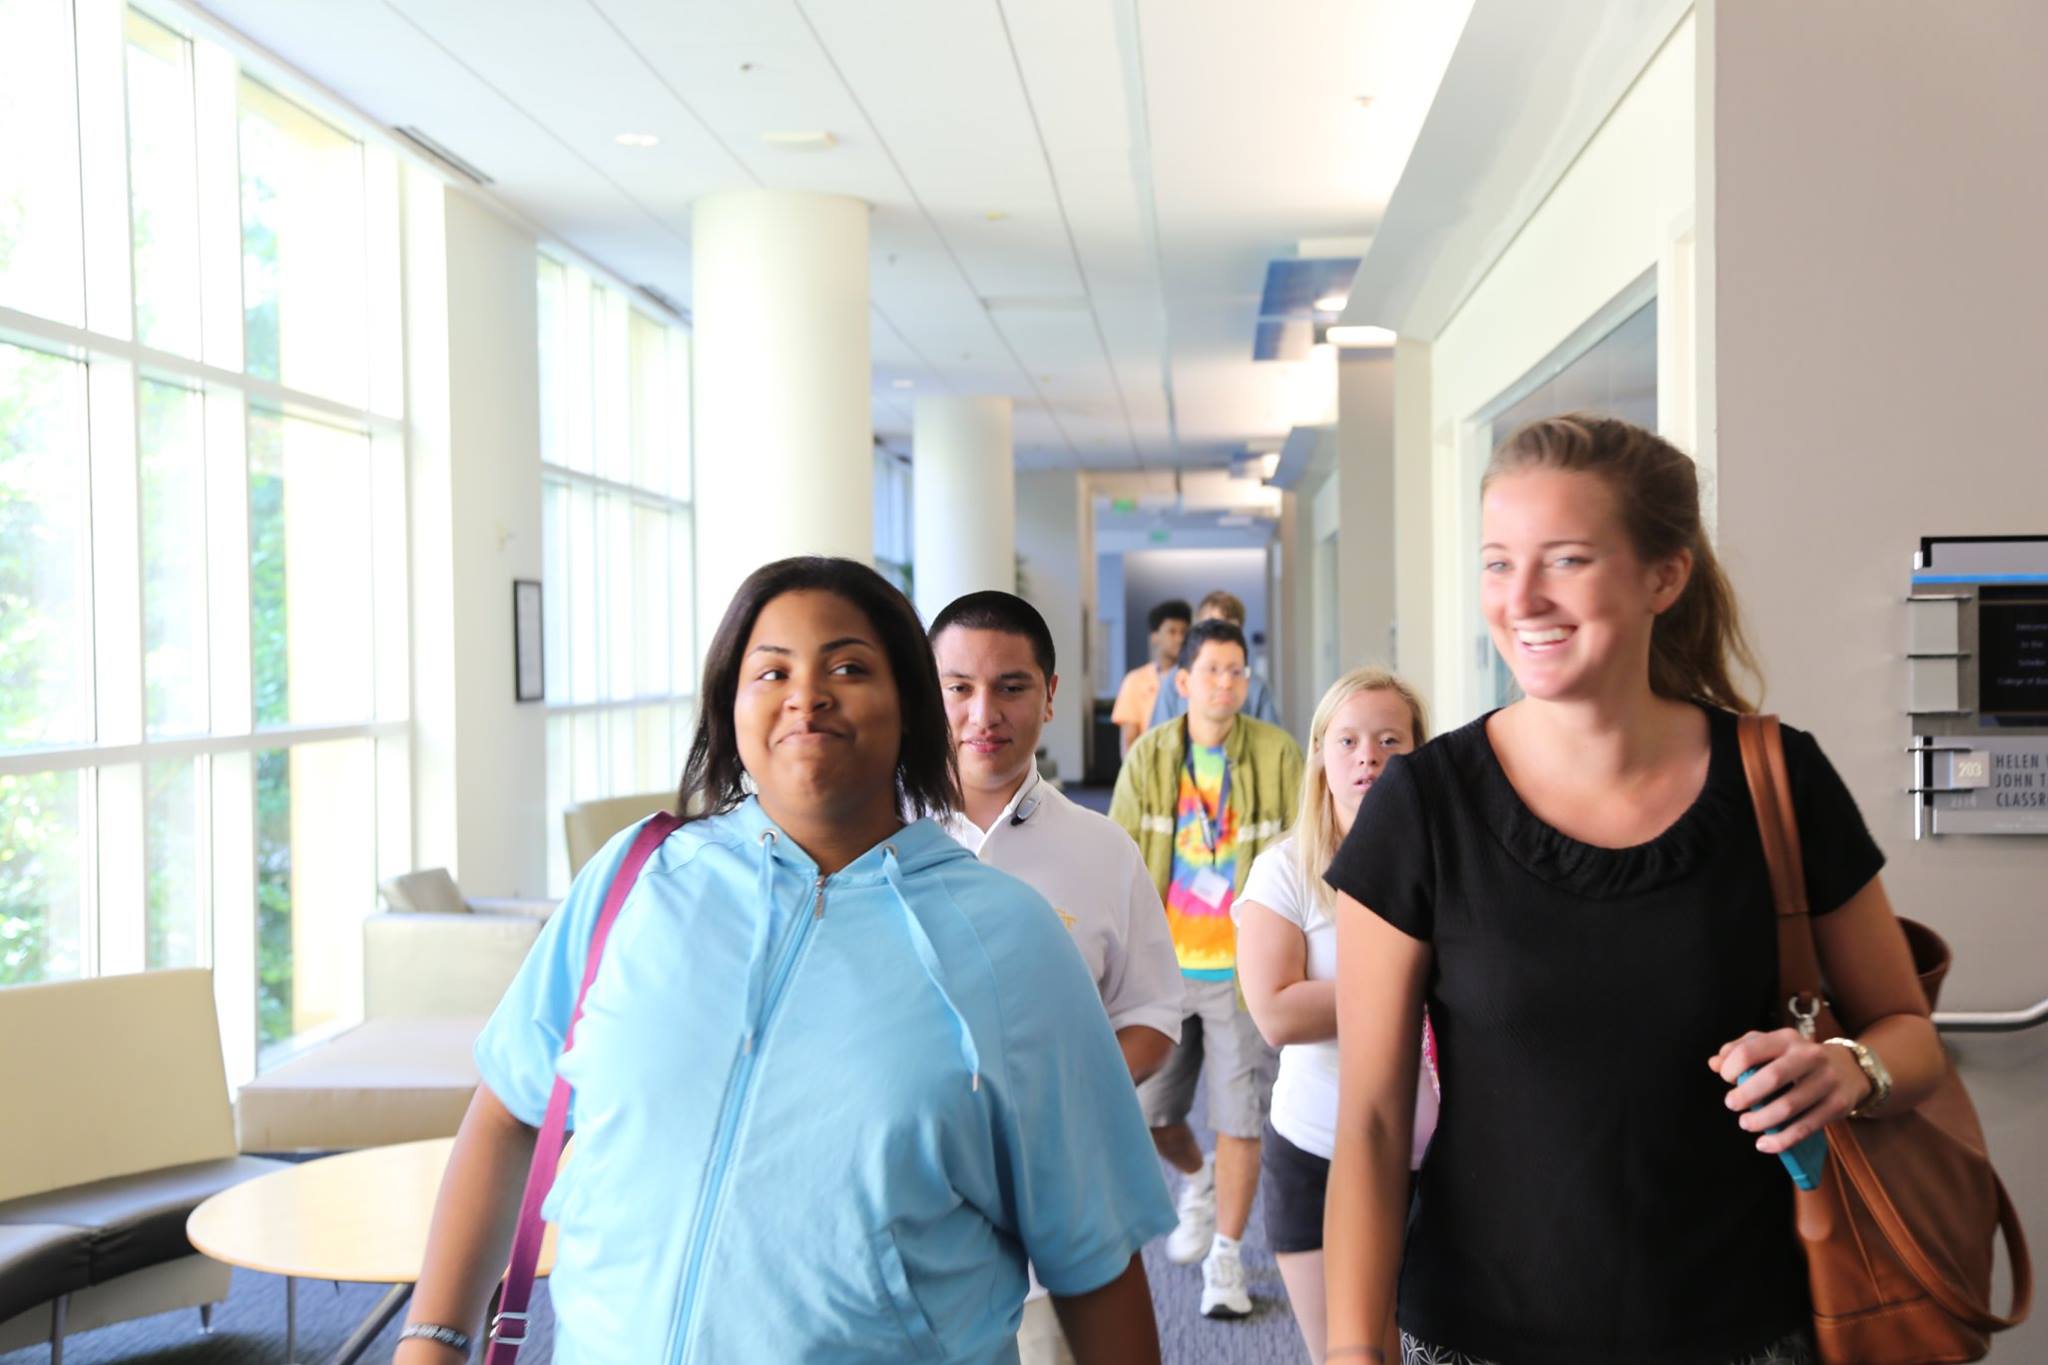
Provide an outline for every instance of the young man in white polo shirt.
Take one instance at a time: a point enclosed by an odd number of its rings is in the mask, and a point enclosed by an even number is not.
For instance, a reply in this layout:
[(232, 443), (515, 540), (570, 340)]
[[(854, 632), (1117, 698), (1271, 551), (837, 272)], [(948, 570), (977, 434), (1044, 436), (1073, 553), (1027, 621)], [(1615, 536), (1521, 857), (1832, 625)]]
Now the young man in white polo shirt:
[[(939, 612), (930, 630), (960, 771), (965, 810), (947, 821), (948, 832), (983, 860), (1026, 881), (1054, 906), (1095, 979), (1106, 1011), (1135, 1082), (1158, 1070), (1179, 1038), (1183, 1006), (1183, 979), (1159, 896), (1135, 844), (1117, 824), (1074, 803), (1041, 779), (1034, 760), (1042, 728), (1050, 718), (1058, 680), (1051, 634), (1038, 610), (1014, 594), (989, 590), (961, 597)], [(1023, 1365), (1054, 1365), (1072, 1361), (1050, 1300), (1035, 1286), (1025, 1306), (1018, 1342)]]

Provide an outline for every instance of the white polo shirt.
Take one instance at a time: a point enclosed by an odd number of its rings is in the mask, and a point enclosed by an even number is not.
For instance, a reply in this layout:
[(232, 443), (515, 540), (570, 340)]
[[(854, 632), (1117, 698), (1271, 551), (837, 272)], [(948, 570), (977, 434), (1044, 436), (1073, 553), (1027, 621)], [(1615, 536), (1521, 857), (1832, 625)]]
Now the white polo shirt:
[(985, 862), (1018, 877), (1049, 900), (1067, 927), (1095, 980), (1113, 1031), (1142, 1024), (1178, 1043), (1182, 1017), (1182, 977), (1159, 895), (1132, 839), (1119, 825), (1072, 802), (1033, 771), (986, 833), (958, 811), (945, 820), (946, 831)]

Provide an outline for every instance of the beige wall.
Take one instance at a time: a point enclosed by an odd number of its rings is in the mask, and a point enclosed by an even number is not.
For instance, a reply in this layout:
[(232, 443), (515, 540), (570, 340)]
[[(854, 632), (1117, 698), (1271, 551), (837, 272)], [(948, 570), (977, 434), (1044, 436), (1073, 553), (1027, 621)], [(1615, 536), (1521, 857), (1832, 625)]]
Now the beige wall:
[[(1414, 630), (1416, 593), (1405, 590), (1403, 666), (1426, 677), (1436, 724), (1443, 729), (1463, 723), (1481, 710), (1475, 648), (1481, 638), (1476, 605), (1477, 483), (1490, 440), (1476, 418), (1647, 271), (1657, 273), (1660, 290), (1660, 414), (1669, 435), (1684, 444), (1694, 436), (1694, 365), (1689, 332), (1694, 247), (1696, 25), (1689, 15), (1673, 31), (1552, 191), (1426, 349), (1405, 342), (1397, 352), (1400, 400), (1395, 461), (1402, 470), (1402, 575), (1427, 575), (1431, 594), (1426, 627)], [(1429, 639), (1426, 656), (1416, 635)]]
[(1366, 664), (1385, 666), (1391, 664), (1395, 598), (1394, 489), (1394, 359), (1391, 351), (1342, 352), (1338, 385), (1337, 461), (1340, 535), (1338, 541), (1339, 673)]
[[(1720, 541), (1769, 676), (1768, 706), (1818, 734), (1890, 858), (1885, 877), (1896, 905), (1947, 935), (1957, 956), (1944, 1003), (1953, 1008), (2017, 1008), (2048, 994), (2047, 838), (1910, 838), (1902, 600), (1918, 536), (2048, 532), (2048, 464), (2039, 435), (2048, 305), (2040, 226), (2048, 217), (2048, 180), (2039, 174), (2048, 104), (2040, 54), (2048, 51), (2048, 9), (2034, 0), (1980, 0), (1945, 8), (1811, 0), (1799, 5), (1729, 4), (1708, 9), (1712, 83), (1701, 93), (1713, 129), (1703, 182), (1711, 187), (1715, 333), (1711, 336), (1720, 481)], [(1963, 1046), (1966, 1072), (1991, 1124), (1993, 1147), (2037, 1237), (2048, 1231), (2048, 1086), (2043, 1085), (2048, 1039), (2022, 1037)], [(1996, 1360), (2048, 1360), (2048, 1320), (2002, 1340)]]
[(1435, 695), (1433, 559), (1436, 552), (1433, 532), (1435, 471), (1431, 435), (1431, 345), (1403, 338), (1397, 342), (1394, 358), (1395, 374), (1393, 452), (1395, 635), (1395, 668), (1427, 698)]

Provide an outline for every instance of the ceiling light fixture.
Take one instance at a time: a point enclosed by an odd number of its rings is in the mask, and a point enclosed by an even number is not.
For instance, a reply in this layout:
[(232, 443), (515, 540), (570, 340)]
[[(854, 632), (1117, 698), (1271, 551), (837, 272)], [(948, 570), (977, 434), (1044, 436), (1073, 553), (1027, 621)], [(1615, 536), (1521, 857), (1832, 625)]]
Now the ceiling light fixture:
[(807, 131), (774, 131), (762, 133), (761, 139), (765, 144), (785, 150), (800, 151), (826, 151), (837, 145), (837, 138), (827, 130)]
[(630, 148), (649, 148), (658, 145), (660, 138), (653, 134), (641, 132), (623, 132), (615, 135), (615, 143)]
[(1395, 344), (1396, 335), (1391, 329), (1377, 326), (1332, 326), (1325, 331), (1325, 338), (1328, 343), (1342, 349), (1367, 349), (1391, 347)]
[(905, 390), (913, 388), (915, 381), (911, 379), (903, 378), (899, 378), (892, 381), (892, 388), (900, 390)]
[(1334, 294), (1315, 299), (1313, 306), (1316, 311), (1330, 313), (1341, 313), (1348, 301), (1348, 295), (1339, 295)]

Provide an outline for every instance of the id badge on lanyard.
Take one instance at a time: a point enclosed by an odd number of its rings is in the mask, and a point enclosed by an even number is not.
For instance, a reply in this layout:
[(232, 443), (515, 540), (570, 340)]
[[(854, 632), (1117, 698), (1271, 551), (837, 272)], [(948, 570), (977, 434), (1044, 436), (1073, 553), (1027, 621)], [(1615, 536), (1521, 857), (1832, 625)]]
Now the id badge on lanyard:
[(1194, 746), (1186, 719), (1183, 716), (1183, 742), (1184, 768), (1190, 784), (1194, 789), (1205, 847), (1213, 863), (1218, 851), (1222, 822), (1226, 811), (1231, 785), (1231, 767), (1226, 756), (1223, 762), (1223, 770), (1215, 810), (1213, 817), (1202, 797), (1193, 759)]

